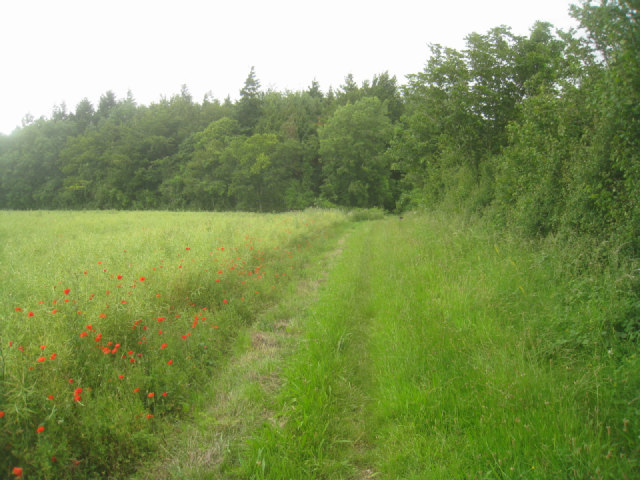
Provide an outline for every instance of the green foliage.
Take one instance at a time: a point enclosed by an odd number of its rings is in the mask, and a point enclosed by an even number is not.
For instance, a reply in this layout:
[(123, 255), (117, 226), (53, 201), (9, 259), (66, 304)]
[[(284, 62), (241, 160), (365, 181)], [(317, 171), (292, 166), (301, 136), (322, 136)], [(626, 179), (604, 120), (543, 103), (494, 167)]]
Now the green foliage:
[(390, 192), (389, 183), (390, 169), (383, 154), (388, 145), (391, 134), (391, 123), (387, 115), (386, 106), (376, 97), (367, 97), (354, 103), (339, 107), (319, 131), (320, 155), (324, 180), (321, 188), (324, 195), (334, 203), (351, 207), (389, 206), (390, 201)]

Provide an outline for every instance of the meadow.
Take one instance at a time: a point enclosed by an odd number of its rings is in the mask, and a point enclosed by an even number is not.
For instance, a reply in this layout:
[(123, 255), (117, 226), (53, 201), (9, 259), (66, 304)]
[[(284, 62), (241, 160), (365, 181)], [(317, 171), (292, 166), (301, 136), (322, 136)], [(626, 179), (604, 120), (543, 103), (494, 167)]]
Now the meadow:
[(187, 415), (194, 398), (225, 361), (235, 337), (265, 309), (276, 303), (282, 286), (299, 276), (315, 248), (321, 249), (347, 217), (339, 212), (323, 211), (279, 215), (106, 212), (0, 212), (0, 273), (2, 280), (0, 303), (0, 477), (5, 478), (122, 478), (157, 447), (163, 420)]
[(640, 476), (640, 360), (633, 320), (637, 312), (638, 265), (586, 240), (570, 243), (555, 237), (531, 241), (452, 212), (411, 213), (400, 218), (366, 210), (348, 214), (328, 209), (285, 214), (92, 212), (1, 212), (0, 219), (2, 294), (0, 298), (0, 423), (0, 475), (7, 478), (258, 479), (317, 479), (564, 478), (631, 479)]

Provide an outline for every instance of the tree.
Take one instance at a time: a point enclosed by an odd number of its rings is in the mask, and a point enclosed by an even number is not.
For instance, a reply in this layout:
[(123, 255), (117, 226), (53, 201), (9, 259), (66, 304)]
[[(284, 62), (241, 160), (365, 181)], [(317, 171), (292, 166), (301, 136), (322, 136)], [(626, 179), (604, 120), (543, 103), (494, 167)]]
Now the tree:
[(338, 108), (333, 115), (319, 131), (320, 155), (322, 166), (323, 181), (321, 189), (324, 196), (334, 203), (351, 207), (393, 207), (393, 202), (390, 197), (389, 180), (389, 166), (383, 155), (391, 136), (391, 123), (387, 115), (386, 105), (375, 97), (366, 97), (353, 104), (349, 104)]
[(236, 105), (236, 118), (240, 126), (242, 132), (247, 135), (251, 135), (261, 116), (262, 98), (260, 91), (260, 83), (256, 75), (253, 65), (242, 89), (240, 91), (240, 98)]

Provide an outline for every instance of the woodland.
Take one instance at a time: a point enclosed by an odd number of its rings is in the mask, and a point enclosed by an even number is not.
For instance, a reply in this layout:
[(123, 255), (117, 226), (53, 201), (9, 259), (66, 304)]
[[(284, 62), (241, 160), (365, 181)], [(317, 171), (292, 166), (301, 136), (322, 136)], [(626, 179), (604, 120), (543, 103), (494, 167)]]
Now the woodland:
[(407, 75), (404, 85), (386, 71), (358, 85), (350, 74), (341, 86), (323, 92), (315, 80), (305, 91), (263, 91), (256, 71), (252, 67), (236, 101), (206, 97), (196, 102), (185, 85), (179, 93), (146, 106), (137, 104), (132, 93), (121, 99), (108, 90), (95, 106), (85, 98), (71, 111), (63, 104), (54, 108), (49, 118), (25, 116), (22, 126), (9, 135), (0, 135), (0, 209), (101, 209), (281, 212), (315, 207), (380, 208), (390, 212), (444, 205), (489, 218), (499, 225), (512, 227), (529, 236), (585, 235), (614, 243), (632, 257), (640, 251), (640, 37), (638, 0), (589, 1), (570, 8), (581, 28), (562, 32), (546, 22), (535, 22), (528, 36), (515, 35), (507, 25), (467, 36), (464, 50), (434, 44), (423, 71)]

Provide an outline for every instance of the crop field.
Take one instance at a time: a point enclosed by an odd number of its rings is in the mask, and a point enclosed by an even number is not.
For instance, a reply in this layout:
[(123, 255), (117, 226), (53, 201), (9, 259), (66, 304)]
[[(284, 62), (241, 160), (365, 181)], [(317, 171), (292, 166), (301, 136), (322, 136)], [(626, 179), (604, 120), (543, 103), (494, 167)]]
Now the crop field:
[(161, 422), (167, 417), (181, 417), (194, 394), (217, 371), (238, 332), (278, 299), (280, 286), (296, 277), (309, 255), (345, 217), (341, 213), (324, 211), (285, 215), (91, 212), (1, 212), (0, 222), (0, 478), (22, 475), (26, 478), (91, 478), (125, 474), (155, 447)]

